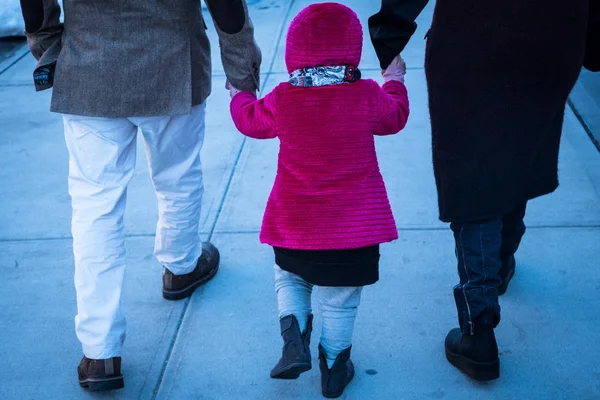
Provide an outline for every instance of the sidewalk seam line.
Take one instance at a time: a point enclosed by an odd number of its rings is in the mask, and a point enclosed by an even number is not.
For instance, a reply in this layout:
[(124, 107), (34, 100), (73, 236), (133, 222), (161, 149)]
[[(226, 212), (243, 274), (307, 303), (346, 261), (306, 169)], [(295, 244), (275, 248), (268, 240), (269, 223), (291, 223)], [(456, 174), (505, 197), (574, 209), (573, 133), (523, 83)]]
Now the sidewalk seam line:
[(569, 97), (568, 102), (568, 104), (577, 119), (598, 151), (600, 152), (600, 143), (596, 138), (591, 129), (588, 125), (583, 117), (578, 111), (571, 99)]
[(2, 70), (0, 71), (0, 75), (4, 74), (7, 71), (15, 65), (24, 58), (26, 57), (29, 52), (29, 50), (28, 50), (23, 53), (23, 54), (19, 56), (6, 67)]
[[(527, 229), (531, 230), (552, 229), (600, 229), (600, 223), (594, 223), (592, 224), (554, 225), (528, 225)], [(72, 240), (72, 236), (64, 237), (27, 238), (0, 238), (0, 243), (15, 243), (38, 242), (60, 241), (65, 240)], [(215, 230), (210, 233), (210, 239), (215, 235), (253, 234), (257, 234), (260, 233), (260, 229), (250, 229), (248, 230)], [(448, 227), (406, 227), (397, 229), (398, 232), (428, 232), (445, 231), (449, 229)], [(126, 235), (126, 238), (150, 238), (155, 237), (155, 234), (134, 234), (130, 235)]]
[(25, 82), (21, 83), (12, 83), (8, 84), (0, 83), (0, 87), (10, 87), (8, 88), (17, 87), (32, 87), (36, 86), (32, 83), (28, 83)]
[[(172, 356), (174, 347), (180, 334), (183, 321), (187, 313), (191, 301), (191, 297), (187, 298), (176, 327), (175, 332), (168, 349), (167, 354), (152, 394), (152, 400), (156, 399), (161, 388), (164, 377), (170, 360)], [(212, 237), (219, 220), (219, 218), (228, 195), (231, 184), (235, 175), (236, 169), (248, 138), (244, 136), (237, 155), (218, 208), (215, 217), (214, 221), (209, 232), (208, 239), (210, 241)], [(263, 82), (263, 89), (266, 88), (277, 56), (277, 51), (281, 42), (282, 37), (295, 0), (290, 0), (287, 11), (284, 16), (276, 43), (272, 59), (267, 73)], [(170, 389), (169, 394), (170, 397)]]

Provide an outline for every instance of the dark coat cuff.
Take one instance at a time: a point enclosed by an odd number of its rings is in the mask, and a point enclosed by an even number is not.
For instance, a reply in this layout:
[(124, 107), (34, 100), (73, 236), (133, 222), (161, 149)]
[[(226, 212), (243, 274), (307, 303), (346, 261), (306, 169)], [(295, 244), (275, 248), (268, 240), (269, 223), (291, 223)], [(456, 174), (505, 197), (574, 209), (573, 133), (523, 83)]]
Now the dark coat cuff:
[(368, 21), (370, 36), (382, 69), (387, 68), (393, 59), (402, 52), (410, 39), (416, 30), (417, 26), (415, 20), (427, 4), (429, 0), (382, 0), (382, 6), (380, 11), (376, 14), (370, 17)]

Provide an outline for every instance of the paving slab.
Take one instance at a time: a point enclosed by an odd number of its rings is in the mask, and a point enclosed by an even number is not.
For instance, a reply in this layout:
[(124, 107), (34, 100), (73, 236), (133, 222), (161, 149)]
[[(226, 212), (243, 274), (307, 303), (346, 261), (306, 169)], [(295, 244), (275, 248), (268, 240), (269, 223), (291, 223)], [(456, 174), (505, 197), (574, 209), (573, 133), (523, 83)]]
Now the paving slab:
[(45, 240), (22, 242), (0, 242), (0, 269), (4, 279), (0, 287), (0, 321), (2, 321), (0, 355), (3, 361), (0, 365), (0, 399), (40, 399), (117, 398), (128, 399), (137, 398), (148, 399), (144, 394), (151, 393), (156, 385), (185, 303), (164, 301), (161, 292), (161, 270), (152, 257), (153, 238), (129, 238), (127, 242), (128, 262), (123, 291), (123, 305), (127, 318), (127, 335), (123, 355), (123, 372), (126, 384), (124, 390), (101, 395), (87, 394), (77, 383), (76, 368), (82, 356), (81, 348), (74, 331), (74, 319), (76, 312), (75, 291), (73, 281), (73, 258), (70, 240)]
[(4, 71), (6, 71), (18, 62), (28, 51), (26, 44), (25, 38), (21, 37), (4, 37), (0, 39), (0, 75)]
[(37, 62), (31, 53), (30, 53), (26, 47), (22, 48), (24, 54), (21, 54), (20, 57), (13, 66), (0, 75), (0, 85), (22, 86), (29, 85), (33, 87), (33, 72)]
[(586, 128), (590, 137), (594, 142), (597, 148), (600, 150), (600, 73), (595, 73), (582, 69), (581, 74), (577, 82), (570, 95), (570, 102), (582, 123)]
[(569, 107), (567, 107), (563, 129), (559, 159), (559, 187), (554, 193), (531, 201), (526, 219), (527, 224), (534, 226), (589, 226), (600, 227), (600, 154), (594, 146), (589, 137)]
[[(451, 287), (457, 282), (452, 236), (449, 231), (402, 231), (398, 241), (382, 246), (381, 282), (365, 289), (356, 327), (353, 354), (358, 376), (346, 391), (346, 399), (422, 399), (435, 398), (460, 399), (466, 396), (483, 399), (594, 399), (600, 396), (600, 367), (597, 362), (600, 314), (600, 272), (597, 267), (597, 245), (600, 241), (600, 230), (590, 228), (536, 229), (529, 230), (518, 256), (518, 272), (507, 293), (501, 300), (503, 319), (497, 331), (502, 363), (502, 379), (490, 384), (475, 384), (450, 366), (443, 356), (443, 340), (447, 331), (457, 325)], [(269, 379), (269, 371), (280, 355), (281, 341), (279, 335), (273, 277), (273, 254), (269, 247), (260, 245), (256, 234), (216, 234), (213, 241), (221, 248), (223, 256), (221, 274), (206, 286), (202, 295), (193, 297), (183, 322), (157, 398), (162, 399), (194, 398), (199, 399), (320, 399), (316, 348), (320, 332), (320, 314), (318, 310), (313, 337), (313, 369), (294, 382)]]
[(0, 137), (0, 182), (4, 193), (0, 215), (0, 236), (3, 240), (51, 237), (64, 237), (70, 235), (70, 202), (67, 190), (67, 177), (68, 163), (60, 116), (49, 112), (50, 92), (42, 92), (37, 94), (30, 88), (0, 86), (0, 119), (3, 133)]

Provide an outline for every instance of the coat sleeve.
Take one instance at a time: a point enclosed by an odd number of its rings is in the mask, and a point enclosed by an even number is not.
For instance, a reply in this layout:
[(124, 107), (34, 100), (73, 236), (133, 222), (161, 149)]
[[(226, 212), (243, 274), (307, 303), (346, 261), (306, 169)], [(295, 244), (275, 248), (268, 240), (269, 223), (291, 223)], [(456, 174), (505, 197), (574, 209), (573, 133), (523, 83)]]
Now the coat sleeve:
[(246, 136), (257, 139), (268, 139), (277, 137), (275, 124), (276, 102), (276, 89), (258, 101), (255, 93), (244, 92), (240, 92), (233, 97), (230, 107), (232, 118), (237, 129)]
[(21, 8), (25, 24), (25, 34), (27, 38), (28, 45), (32, 54), (38, 61), (33, 75), (36, 90), (44, 90), (53, 86), (54, 68), (61, 49), (61, 38), (63, 30), (63, 26), (60, 22), (60, 16), (61, 10), (57, 0), (21, 0)]
[(401, 53), (414, 33), (417, 27), (415, 20), (427, 4), (429, 0), (382, 0), (381, 10), (376, 14), (370, 17), (368, 21), (370, 36), (382, 69), (385, 69), (390, 64), (394, 57)]
[(378, 123), (375, 131), (375, 135), (388, 135), (395, 134), (404, 128), (407, 122), (409, 114), (409, 102), (406, 88), (404, 84), (397, 81), (389, 81), (381, 87), (377, 87), (379, 92), (377, 101), (379, 106), (377, 119)]
[(236, 88), (248, 92), (254, 92), (260, 89), (260, 67), (262, 59), (262, 54), (254, 38), (254, 28), (248, 12), (246, 0), (205, 0), (215, 25), (218, 34), (222, 61), (225, 73), (230, 83)]
[(586, 46), (586, 53), (584, 61), (584, 67), (590, 71), (599, 72), (600, 70), (600, 0), (590, 0), (589, 17)]

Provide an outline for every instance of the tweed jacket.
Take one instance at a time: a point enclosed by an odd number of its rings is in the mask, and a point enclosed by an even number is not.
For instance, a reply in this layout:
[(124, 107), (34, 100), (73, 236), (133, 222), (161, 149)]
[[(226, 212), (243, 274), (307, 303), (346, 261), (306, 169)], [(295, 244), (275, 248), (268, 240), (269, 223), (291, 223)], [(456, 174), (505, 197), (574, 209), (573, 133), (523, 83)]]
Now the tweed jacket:
[[(211, 87), (210, 46), (199, 0), (106, 0), (98, 1), (64, 0), (64, 26), (59, 20), (61, 10), (56, 0), (43, 0), (39, 2), (26, 2), (22, 1), (28, 43), (32, 53), (38, 61), (34, 74), (37, 91), (53, 87), (51, 110), (59, 113), (103, 117), (126, 117), (189, 114), (193, 106), (203, 103), (210, 93)], [(261, 53), (254, 39), (254, 30), (245, 0), (205, 0), (218, 32), (222, 61), (227, 78), (236, 88), (253, 92), (259, 88), (259, 72)], [(31, 4), (40, 4), (39, 9), (32, 9)]]

